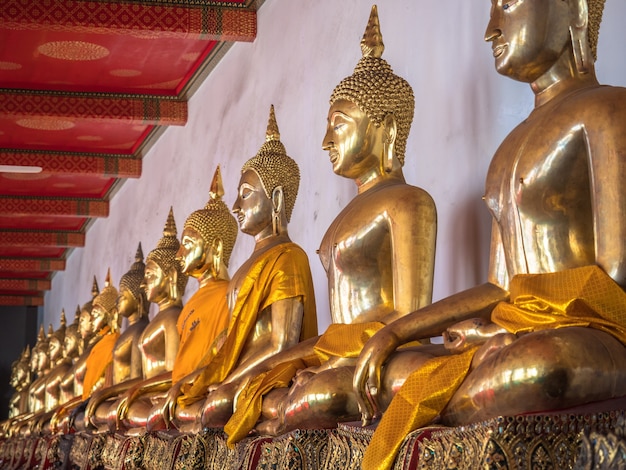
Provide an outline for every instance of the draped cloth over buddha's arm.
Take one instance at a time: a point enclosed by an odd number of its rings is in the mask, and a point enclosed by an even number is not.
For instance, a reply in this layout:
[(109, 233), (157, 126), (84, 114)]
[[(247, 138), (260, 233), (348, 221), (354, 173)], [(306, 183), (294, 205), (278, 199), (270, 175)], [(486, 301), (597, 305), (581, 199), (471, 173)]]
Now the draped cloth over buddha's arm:
[(317, 336), (317, 321), (312, 280), (307, 256), (299, 246), (293, 243), (286, 243), (275, 246), (261, 255), (247, 273), (239, 289), (230, 321), (226, 341), (217, 353), (211, 353), (201, 361), (200, 367), (206, 367), (192, 384), (185, 384), (182, 388), (183, 395), (177, 400), (183, 407), (205, 397), (209, 385), (222, 383), (236, 367), (245, 344), (256, 323), (258, 314), (277, 301), (299, 297), (303, 304), (303, 315), (300, 341)]
[[(517, 275), (510, 281), (510, 302), (500, 302), (492, 312), (491, 321), (512, 333), (519, 334), (542, 330), (576, 326), (594, 328), (607, 332), (626, 345), (626, 293), (598, 266), (587, 266), (554, 273)], [(404, 439), (408, 433), (428, 424), (441, 413), (468, 373), (474, 353), (479, 348), (475, 347), (461, 354), (433, 358), (409, 376), (385, 412), (366, 451), (362, 465), (363, 470), (388, 469), (392, 467), (396, 455)]]
[(83, 392), (82, 396), (83, 400), (87, 399), (91, 394), (95, 385), (104, 376), (106, 369), (113, 363), (113, 350), (116, 342), (120, 335), (119, 331), (111, 334), (108, 326), (101, 334), (103, 337), (92, 348), (86, 362), (86, 370), (83, 385)]
[(197, 292), (187, 302), (178, 318), (177, 327), (180, 337), (180, 342), (172, 373), (172, 382), (175, 383), (198, 368), (201, 361), (208, 354), (217, 338), (228, 326), (229, 316), (227, 301), (228, 280), (214, 280), (199, 288)]

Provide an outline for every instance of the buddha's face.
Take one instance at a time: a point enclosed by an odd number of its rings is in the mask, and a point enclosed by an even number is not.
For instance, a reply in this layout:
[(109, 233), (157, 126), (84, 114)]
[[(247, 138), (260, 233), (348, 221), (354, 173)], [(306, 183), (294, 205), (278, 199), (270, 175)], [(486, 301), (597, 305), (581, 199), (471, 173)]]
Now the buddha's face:
[(101, 330), (107, 325), (107, 321), (109, 317), (109, 313), (100, 305), (94, 305), (92, 311), (92, 332), (97, 333)]
[(119, 295), (117, 298), (116, 305), (118, 314), (124, 317), (128, 317), (137, 312), (138, 310), (138, 304), (135, 298), (130, 290), (125, 287), (121, 287), (120, 290)]
[(91, 316), (91, 312), (85, 309), (82, 309), (80, 314), (79, 321), (79, 331), (81, 338), (85, 339), (89, 338), (92, 334), (92, 327), (91, 322), (92, 320)]
[(51, 361), (54, 361), (61, 357), (62, 353), (63, 352), (61, 343), (59, 339), (55, 337), (54, 337), (52, 338), (51, 338), (49, 343), (48, 350), (49, 356)]
[(48, 368), (49, 362), (49, 356), (46, 349), (41, 348), (38, 352), (37, 358), (38, 362), (37, 367), (39, 371), (43, 371)]
[(170, 291), (169, 278), (155, 261), (149, 259), (146, 263), (146, 265), (143, 284), (142, 285), (145, 289), (147, 299), (151, 302), (157, 303), (162, 300), (168, 297)]
[(329, 109), (327, 121), (327, 128), (322, 145), (323, 149), (329, 152), (330, 160), (336, 174), (347, 178), (356, 179), (373, 170), (380, 167), (381, 149), (381, 131), (357, 105), (350, 101), (341, 99), (334, 102)]
[(182, 233), (180, 246), (176, 254), (176, 258), (181, 262), (183, 272), (188, 275), (192, 276), (202, 274), (206, 269), (209, 249), (206, 245), (204, 238), (194, 229), (190, 227), (185, 227)]
[(32, 350), (29, 362), (30, 371), (33, 373), (37, 371), (38, 369), (38, 365), (39, 357), (38, 359), (39, 349), (36, 347)]
[(265, 232), (271, 233), (272, 229), (272, 220), (273, 204), (266, 194), (264, 190), (259, 177), (255, 171), (251, 170), (247, 170), (242, 174), (239, 184), (238, 196), (233, 207), (233, 212), (237, 218), (241, 231), (244, 233), (255, 236)]
[(520, 81), (530, 83), (536, 80), (549, 70), (563, 53), (570, 42), (569, 26), (570, 22), (570, 11), (569, 0), (492, 0), (490, 19), (485, 35), (485, 40), (491, 42), (497, 71), (501, 74)]
[(66, 357), (70, 357), (78, 351), (79, 341), (77, 334), (78, 333), (73, 331), (71, 332), (66, 332), (66, 335), (64, 339), (63, 356)]

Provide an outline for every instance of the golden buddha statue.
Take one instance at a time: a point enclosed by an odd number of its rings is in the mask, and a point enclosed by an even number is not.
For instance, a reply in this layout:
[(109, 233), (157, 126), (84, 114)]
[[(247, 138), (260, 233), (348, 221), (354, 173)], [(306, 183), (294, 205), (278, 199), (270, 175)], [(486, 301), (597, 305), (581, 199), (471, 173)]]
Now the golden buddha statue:
[(50, 337), (53, 333), (51, 324), (49, 327), (48, 336), (44, 332), (43, 324), (41, 325), (38, 336), (38, 339), (33, 350), (32, 356), (36, 364), (36, 371), (37, 377), (32, 383), (29, 390), (30, 400), (29, 411), (36, 413), (44, 410), (45, 402), (45, 388), (47, 375), (50, 370), (50, 359), (48, 347)]
[(90, 321), (82, 319), (83, 313), (81, 312), (80, 324), (82, 329), (90, 327), (91, 333), (96, 339), (86, 355), (84, 354), (74, 365), (72, 370), (76, 370), (78, 365), (84, 365), (84, 375), (82, 379), (82, 394), (75, 397), (59, 406), (54, 412), (50, 424), (51, 431), (56, 431), (59, 427), (65, 432), (69, 432), (71, 426), (75, 425), (79, 431), (84, 428), (84, 417), (82, 413), (82, 406), (94, 391), (111, 384), (112, 373), (113, 348), (119, 336), (119, 317), (116, 310), (116, 303), (118, 295), (117, 289), (112, 285), (110, 271), (108, 269), (104, 288), (93, 299), (90, 317)]
[(60, 326), (52, 335), (49, 339), (48, 353), (51, 365), (51, 369), (47, 376), (45, 388), (45, 398), (44, 407), (45, 411), (50, 411), (60, 404), (60, 383), (72, 364), (71, 359), (68, 359), (64, 353), (64, 346), (67, 327), (65, 313), (62, 309), (60, 317)]
[(13, 418), (28, 412), (28, 389), (31, 381), (30, 368), (30, 346), (27, 345), (18, 359), (13, 364), (10, 384), (16, 390), (10, 401), (10, 405), (8, 417)]
[[(303, 362), (293, 366), (298, 370), (290, 388), (282, 387), (267, 393), (269, 379), (265, 379), (265, 398), (261, 410), (250, 402), (258, 399), (250, 387), (240, 394), (236, 413), (226, 428), (231, 440), (243, 438), (262, 410), (265, 420), (256, 429), (263, 434), (280, 434), (294, 429), (335, 427), (338, 421), (353, 421), (359, 418), (358, 404), (352, 390), (352, 380), (356, 359), (366, 339), (389, 322), (431, 302), (432, 295), (436, 233), (436, 211), (434, 202), (427, 192), (406, 183), (403, 172), (406, 145), (415, 107), (413, 91), (405, 80), (394, 74), (388, 63), (381, 57), (384, 50), (377, 11), (374, 5), (361, 43), (362, 55), (353, 74), (340, 82), (331, 95), (326, 132), (321, 146), (329, 153), (334, 173), (355, 181), (358, 193), (333, 221), (322, 240), (319, 255), (328, 277), (329, 300), (333, 325), (314, 343), (297, 348), (273, 359), (274, 366), (279, 359), (287, 361), (298, 355)], [(290, 378), (281, 373), (281, 380), (288, 384)], [(248, 415), (246, 408), (255, 409), (255, 413)]]
[(92, 312), (92, 328), (95, 334), (102, 337), (91, 350), (86, 362), (86, 370), (83, 385), (82, 399), (85, 400), (90, 397), (93, 392), (111, 383), (112, 376), (113, 349), (120, 334), (119, 316), (116, 308), (118, 295), (118, 291), (112, 284), (109, 269), (105, 281), (105, 285), (101, 292), (94, 298)]
[(92, 348), (102, 336), (96, 335), (92, 327), (92, 318), (91, 314), (93, 306), (93, 301), (99, 293), (99, 289), (96, 278), (94, 275), (91, 293), (92, 299), (84, 304), (80, 309), (78, 331), (81, 337), (80, 343), (76, 345), (79, 349), (79, 356), (74, 362), (73, 366), (63, 378), (60, 385), (61, 389), (61, 403), (66, 403), (78, 396), (82, 397), (83, 391), (83, 384), (86, 368), (86, 361)]
[(252, 255), (236, 272), (228, 286), (228, 301), (231, 317), (224, 344), (219, 350), (211, 353), (199, 370), (180, 381), (180, 387), (174, 387), (168, 395), (166, 407), (170, 415), (182, 420), (196, 420), (196, 426), (222, 426), (232, 414), (234, 393), (240, 385), (255, 375), (255, 367), (267, 359), (299, 342), (317, 334), (317, 323), (314, 294), (308, 259), (304, 251), (290, 240), (287, 227), (295, 202), (299, 185), (299, 169), (295, 161), (288, 156), (282, 144), (272, 105), (266, 136), (266, 141), (255, 156), (243, 165), (237, 198), (233, 208), (242, 232), (255, 237), (255, 246)]
[[(470, 423), (501, 415), (564, 409), (622, 396), (626, 385), (626, 299), (626, 216), (626, 158), (626, 89), (599, 85), (594, 72), (594, 57), (604, 0), (493, 0), (485, 39), (491, 43), (498, 73), (529, 84), (535, 96), (535, 110), (505, 138), (493, 158), (486, 178), (485, 201), (493, 217), (489, 282), (432, 304), (393, 322), (370, 339), (359, 358), (354, 384), (365, 423), (385, 411), (363, 461), (363, 468), (389, 468), (405, 434), (436, 419), (450, 425)], [(391, 375), (402, 381), (408, 370), (394, 368), (397, 347), (414, 340), (443, 334), (447, 351), (422, 352), (421, 361), (386, 408), (391, 394), (383, 390), (383, 377)]]
[(111, 386), (94, 392), (91, 396), (86, 410), (85, 415), (94, 426), (106, 425), (106, 420), (111, 402), (106, 400), (117, 397), (120, 393), (128, 388), (129, 381), (142, 378), (142, 361), (139, 343), (144, 330), (149, 323), (148, 314), (149, 303), (142, 285), (145, 273), (141, 244), (138, 245), (134, 262), (129, 271), (124, 274), (120, 280), (119, 294), (116, 303), (116, 310), (119, 316), (129, 319), (127, 327), (117, 340), (113, 348), (113, 361), (112, 382)]
[(80, 329), (81, 306), (77, 305), (73, 323), (66, 328), (63, 343), (63, 356), (70, 365), (58, 384), (59, 388), (59, 404), (64, 403), (73, 398), (73, 385), (71, 389), (72, 394), (63, 389), (63, 381), (67, 379), (67, 374), (74, 366), (74, 365), (83, 352), (83, 342)]
[[(148, 394), (143, 399), (133, 401), (137, 388), (140, 388), (144, 380), (150, 379), (172, 370), (178, 351), (180, 342), (176, 326), (182, 307), (182, 298), (188, 278), (182, 271), (181, 266), (175, 257), (180, 245), (177, 236), (177, 231), (172, 208), (170, 208), (162, 237), (155, 248), (147, 255), (143, 285), (148, 301), (158, 304), (159, 311), (143, 330), (139, 340), (142, 368), (142, 375), (134, 380), (123, 383), (124, 394), (109, 407), (106, 417), (109, 427), (113, 429), (132, 428), (143, 417), (143, 427), (153, 400), (159, 397)], [(91, 415), (93, 411), (87, 410), (87, 416)]]
[(66, 326), (65, 312), (62, 309), (60, 321), (61, 325), (59, 329), (55, 331), (49, 342), (49, 354), (53, 367), (47, 376), (45, 388), (45, 411), (39, 413), (33, 418), (34, 422), (31, 428), (41, 433), (50, 431), (49, 425), (49, 421), (59, 405), (68, 401), (71, 397), (68, 398), (63, 395), (61, 385), (63, 380), (79, 356), (81, 351), (79, 346), (80, 340), (78, 328), (80, 312), (80, 307), (78, 307), (72, 325)]
[[(185, 222), (181, 237), (181, 242), (176, 257), (181, 262), (182, 270), (186, 275), (196, 278), (199, 283), (199, 288), (184, 306), (177, 323), (180, 345), (172, 370), (165, 372), (143, 382), (139, 386), (134, 387), (133, 396), (127, 403), (132, 403), (143, 394), (159, 390), (168, 391), (200, 366), (203, 358), (213, 350), (217, 350), (224, 337), (229, 318), (228, 306), (226, 301), (229, 277), (227, 268), (236, 239), (238, 230), (237, 222), (222, 199), (224, 192), (219, 165), (215, 173), (209, 194), (209, 199), (204, 208), (193, 212)], [(149, 414), (137, 418), (138, 412), (131, 413), (131, 425), (135, 428), (147, 425), (148, 430), (162, 429), (170, 424), (163, 419), (164, 398), (156, 401)]]

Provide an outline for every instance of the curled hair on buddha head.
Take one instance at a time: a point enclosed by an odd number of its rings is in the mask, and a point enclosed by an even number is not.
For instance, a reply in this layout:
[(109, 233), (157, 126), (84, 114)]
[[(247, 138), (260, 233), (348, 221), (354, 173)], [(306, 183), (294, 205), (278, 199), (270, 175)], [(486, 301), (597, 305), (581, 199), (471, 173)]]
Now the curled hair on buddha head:
[(92, 285), (92, 289), (91, 292), (92, 298), (81, 307), (81, 310), (90, 313), (93, 307), (93, 301), (95, 298), (99, 293), (99, 289), (96, 277), (94, 274)]
[(274, 106), (271, 104), (266, 136), (266, 140), (255, 156), (248, 160), (243, 166), (241, 171), (242, 175), (246, 170), (252, 170), (258, 175), (266, 195), (271, 199), (274, 191), (277, 187), (282, 187), (284, 198), (286, 220), (290, 221), (298, 192), (300, 179), (299, 165), (287, 154), (284, 146), (280, 140), (280, 135), (274, 112)]
[(66, 327), (65, 333), (65, 337), (72, 336), (78, 340), (80, 338), (79, 329), (79, 321), (81, 313), (81, 309), (80, 305), (77, 305), (73, 322)]
[(109, 268), (105, 281), (105, 285), (101, 292), (94, 298), (93, 303), (93, 307), (99, 306), (110, 316), (116, 307), (118, 294), (117, 289), (113, 286), (111, 280), (110, 270)]
[(603, 12), (606, 0), (587, 0), (588, 8), (588, 41), (595, 61), (597, 58), (597, 50), (600, 26), (602, 20)]
[(170, 269), (175, 268), (177, 272), (177, 288), (181, 295), (184, 291), (189, 277), (182, 271), (182, 265), (175, 257), (180, 245), (177, 235), (177, 230), (172, 209), (174, 208), (170, 207), (167, 220), (163, 232), (163, 236), (159, 241), (156, 248), (151, 251), (146, 258), (146, 262), (151, 261), (155, 262), (166, 275), (169, 275)]
[(66, 335), (67, 325), (66, 316), (63, 308), (60, 315), (60, 325), (58, 329), (54, 331), (50, 337), (50, 339), (54, 338), (63, 346), (65, 335)]
[(362, 57), (357, 64), (352, 75), (343, 79), (333, 90), (330, 100), (331, 105), (338, 100), (343, 99), (353, 102), (362, 110), (377, 127), (381, 125), (387, 115), (391, 114), (395, 117), (398, 131), (395, 143), (396, 156), (403, 166), (408, 137), (414, 114), (415, 102), (413, 90), (406, 80), (394, 74), (390, 66), (382, 57), (384, 49), (376, 5), (372, 7), (368, 23), (361, 41)]
[(144, 291), (141, 285), (143, 281), (145, 273), (145, 264), (143, 260), (144, 257), (142, 249), (141, 242), (139, 242), (135, 256), (135, 260), (130, 269), (121, 277), (119, 287), (120, 295), (123, 289), (129, 291), (137, 303), (139, 310), (139, 314), (142, 316), (148, 313), (149, 304)]
[(236, 220), (227, 206), (222, 199), (224, 191), (219, 164), (215, 171), (209, 194), (209, 199), (204, 208), (193, 212), (185, 221), (184, 228), (191, 228), (201, 235), (205, 243), (212, 244), (218, 237), (223, 243), (222, 259), (227, 267), (234, 247), (238, 232), (238, 225)]

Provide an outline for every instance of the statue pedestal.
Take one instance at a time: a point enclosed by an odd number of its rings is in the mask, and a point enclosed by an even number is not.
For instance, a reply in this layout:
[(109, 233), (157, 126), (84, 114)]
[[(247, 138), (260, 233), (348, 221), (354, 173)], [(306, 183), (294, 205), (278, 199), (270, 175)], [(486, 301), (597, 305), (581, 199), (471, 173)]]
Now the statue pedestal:
[[(38, 463), (42, 469), (60, 468), (69, 461), (70, 468), (120, 470), (147, 469), (274, 470), (281, 467), (296, 470), (335, 469), (340, 470), (360, 470), (363, 456), (374, 432), (373, 428), (362, 428), (358, 423), (342, 424), (331, 430), (300, 430), (278, 437), (249, 437), (230, 449), (226, 446), (226, 436), (221, 429), (209, 429), (197, 434), (183, 434), (176, 432), (158, 432), (140, 436), (108, 435), (80, 433), (74, 435), (4, 439), (0, 444), (1, 468), (27, 468), (30, 463)], [(529, 468), (626, 469), (626, 410), (581, 413), (551, 413), (497, 418), (476, 424), (451, 428), (435, 426), (414, 431), (406, 437), (394, 464), (394, 470), (492, 468), (525, 469)]]

